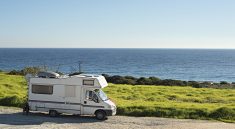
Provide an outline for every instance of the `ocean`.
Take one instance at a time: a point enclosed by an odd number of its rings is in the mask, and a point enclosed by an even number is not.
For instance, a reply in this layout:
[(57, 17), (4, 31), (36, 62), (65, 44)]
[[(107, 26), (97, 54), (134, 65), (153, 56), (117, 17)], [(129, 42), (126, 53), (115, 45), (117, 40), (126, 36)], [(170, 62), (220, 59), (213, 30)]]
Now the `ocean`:
[(172, 79), (202, 81), (213, 81), (217, 82), (222, 81), (235, 82), (235, 50), (209, 49), (94, 49), (85, 48), (81, 49), (41, 49), (31, 48), (33, 49), (25, 48), (0, 48), (0, 70), (9, 71), (15, 69), (19, 70), (29, 66), (39, 66), (41, 67), (46, 66), (48, 70), (52, 70), (54, 71), (58, 70), (65, 73), (70, 73), (79, 70), (79, 62), (81, 62), (81, 68), (83, 72), (90, 74), (103, 74), (103, 73), (111, 75), (128, 75), (138, 77), (147, 77), (154, 76), (163, 79)]

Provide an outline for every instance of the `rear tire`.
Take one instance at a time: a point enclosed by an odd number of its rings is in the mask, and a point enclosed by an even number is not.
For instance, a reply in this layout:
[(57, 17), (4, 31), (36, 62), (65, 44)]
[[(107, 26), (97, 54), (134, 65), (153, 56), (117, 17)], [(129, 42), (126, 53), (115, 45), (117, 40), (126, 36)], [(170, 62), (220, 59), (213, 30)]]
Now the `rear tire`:
[(55, 110), (50, 110), (49, 113), (50, 117), (54, 117), (58, 116), (58, 112)]
[(106, 113), (104, 111), (100, 110), (98, 110), (98, 112), (97, 110), (95, 114), (97, 119), (100, 120), (104, 120), (106, 117)]
[(28, 115), (29, 113), (29, 106), (27, 102), (26, 104), (23, 108), (23, 113), (24, 115)]

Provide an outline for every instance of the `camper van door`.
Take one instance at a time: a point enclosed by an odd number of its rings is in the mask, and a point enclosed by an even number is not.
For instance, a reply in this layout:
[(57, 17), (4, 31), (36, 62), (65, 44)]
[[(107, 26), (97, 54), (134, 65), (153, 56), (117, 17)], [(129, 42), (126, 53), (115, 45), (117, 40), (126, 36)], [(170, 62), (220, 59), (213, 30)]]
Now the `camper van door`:
[(80, 114), (80, 96), (77, 96), (80, 94), (76, 94), (80, 92), (80, 87), (75, 86), (71, 85), (65, 85), (64, 87), (65, 91), (64, 89), (65, 98), (64, 96), (65, 100), (64, 109), (66, 109), (68, 113), (76, 114)]
[(103, 108), (103, 106), (102, 106), (98, 96), (95, 94), (94, 89), (90, 88), (92, 89), (87, 88), (83, 88), (83, 95), (82, 93), (83, 97), (82, 95), (83, 101), (83, 107), (82, 105), (83, 111), (82, 109), (83, 113), (83, 114), (88, 115), (93, 115), (96, 110), (99, 109)]

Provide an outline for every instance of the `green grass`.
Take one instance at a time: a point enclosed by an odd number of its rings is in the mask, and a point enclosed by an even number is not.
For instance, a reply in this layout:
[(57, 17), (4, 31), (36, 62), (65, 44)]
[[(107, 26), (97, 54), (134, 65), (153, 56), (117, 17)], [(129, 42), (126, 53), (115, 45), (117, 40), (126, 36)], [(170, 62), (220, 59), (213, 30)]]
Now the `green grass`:
[(0, 73), (0, 105), (9, 106), (15, 106), (19, 107), (22, 106), (26, 99), (27, 87), (26, 82), (23, 76), (13, 75), (8, 75), (4, 73)]
[(117, 104), (118, 108), (118, 114), (122, 115), (141, 116), (152, 116), (165, 117), (180, 118), (203, 119), (215, 119), (224, 121), (229, 122), (235, 122), (235, 90), (229, 89), (223, 89), (201, 88), (184, 87), (172, 86), (157, 86), (135, 85), (137, 86), (118, 84), (108, 84), (110, 85), (106, 88), (104, 90), (113, 101)]
[[(136, 86), (120, 84), (109, 84), (104, 90), (111, 99), (117, 104), (118, 110), (118, 115), (141, 116), (150, 116), (165, 117), (180, 118), (203, 119), (212, 119), (224, 121), (229, 122), (235, 122), (235, 89), (223, 89), (201, 88), (184, 87), (174, 86), (156, 86), (136, 85)], [(4, 73), (0, 73), (0, 105), (9, 106), (21, 107), (24, 103), (26, 99), (27, 88), (26, 83), (24, 77), (15, 75), (8, 75)]]

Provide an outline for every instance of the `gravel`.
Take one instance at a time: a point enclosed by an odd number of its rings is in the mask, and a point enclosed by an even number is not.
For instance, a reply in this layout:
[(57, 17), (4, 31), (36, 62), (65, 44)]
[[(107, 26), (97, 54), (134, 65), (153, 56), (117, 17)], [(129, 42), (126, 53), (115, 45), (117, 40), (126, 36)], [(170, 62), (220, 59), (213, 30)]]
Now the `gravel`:
[(62, 115), (55, 118), (49, 117), (47, 113), (33, 112), (26, 116), (21, 113), (21, 110), (13, 108), (0, 108), (0, 129), (42, 129), (40, 128), (47, 129), (111, 129), (109, 128), (118, 129), (235, 129), (235, 123), (227, 123), (215, 121), (198, 120), (184, 119), (172, 119), (168, 118), (148, 117), (138, 117), (116, 116), (110, 116), (107, 120), (103, 121), (96, 120), (94, 117), (88, 116)]

